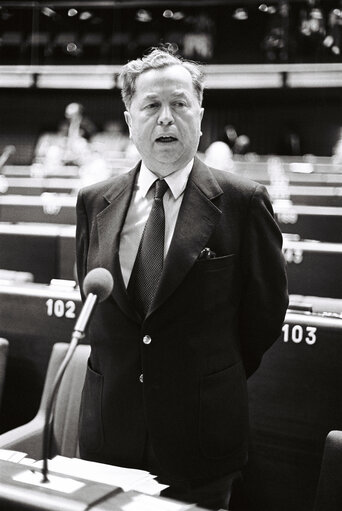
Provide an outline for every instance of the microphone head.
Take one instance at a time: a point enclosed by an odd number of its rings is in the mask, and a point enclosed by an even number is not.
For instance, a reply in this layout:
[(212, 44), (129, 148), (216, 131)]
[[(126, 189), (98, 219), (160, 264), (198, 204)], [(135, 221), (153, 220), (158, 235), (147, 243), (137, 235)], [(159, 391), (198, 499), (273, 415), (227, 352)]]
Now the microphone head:
[(98, 297), (98, 302), (101, 302), (108, 298), (112, 291), (114, 283), (113, 278), (110, 272), (104, 268), (95, 268), (89, 272), (86, 276), (84, 280), (83, 287), (83, 291), (87, 297), (90, 292)]
[(7, 153), (11, 154), (10, 155), (15, 153), (16, 151), (16, 147), (13, 145), (9, 145), (5, 147), (6, 154)]

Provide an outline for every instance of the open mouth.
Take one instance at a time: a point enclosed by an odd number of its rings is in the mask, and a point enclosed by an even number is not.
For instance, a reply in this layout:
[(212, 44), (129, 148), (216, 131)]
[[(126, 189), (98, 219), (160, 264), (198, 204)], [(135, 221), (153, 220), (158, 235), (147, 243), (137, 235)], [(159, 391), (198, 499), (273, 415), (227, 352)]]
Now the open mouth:
[(156, 142), (161, 143), (167, 144), (170, 143), (178, 141), (176, 140), (178, 139), (172, 136), (161, 136), (156, 139)]

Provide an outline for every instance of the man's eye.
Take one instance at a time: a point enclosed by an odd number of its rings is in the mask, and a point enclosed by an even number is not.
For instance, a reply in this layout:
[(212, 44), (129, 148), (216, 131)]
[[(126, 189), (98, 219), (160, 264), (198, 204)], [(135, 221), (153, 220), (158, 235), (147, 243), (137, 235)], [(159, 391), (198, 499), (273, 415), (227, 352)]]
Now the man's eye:
[(185, 102), (181, 101), (177, 101), (176, 103), (175, 101), (175, 106), (178, 107), (184, 107), (186, 106)]
[(148, 104), (144, 107), (147, 109), (153, 109), (158, 107), (158, 104), (156, 103), (151, 103), (149, 104)]

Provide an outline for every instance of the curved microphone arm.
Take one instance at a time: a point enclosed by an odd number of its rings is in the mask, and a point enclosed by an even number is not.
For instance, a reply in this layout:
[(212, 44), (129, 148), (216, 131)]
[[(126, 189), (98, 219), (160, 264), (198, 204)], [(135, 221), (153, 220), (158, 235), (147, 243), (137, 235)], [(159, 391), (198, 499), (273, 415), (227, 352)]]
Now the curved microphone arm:
[(95, 268), (87, 274), (83, 284), (86, 299), (75, 325), (67, 352), (58, 371), (48, 398), (46, 409), (43, 436), (43, 463), (42, 474), (43, 476), (42, 483), (49, 483), (48, 474), (48, 461), (50, 454), (53, 429), (54, 411), (56, 398), (64, 373), (74, 353), (80, 339), (84, 337), (87, 326), (97, 303), (102, 301), (108, 298), (113, 288), (113, 279), (109, 271), (103, 268)]
[(43, 450), (42, 457), (43, 455), (42, 482), (44, 483), (49, 482), (48, 475), (48, 460), (50, 455), (52, 436), (52, 432), (54, 416), (55, 399), (57, 395), (64, 373), (74, 353), (80, 339), (84, 337), (84, 333), (79, 332), (75, 330), (72, 335), (71, 341), (66, 354), (55, 378), (47, 404), (45, 415), (44, 429), (43, 434)]

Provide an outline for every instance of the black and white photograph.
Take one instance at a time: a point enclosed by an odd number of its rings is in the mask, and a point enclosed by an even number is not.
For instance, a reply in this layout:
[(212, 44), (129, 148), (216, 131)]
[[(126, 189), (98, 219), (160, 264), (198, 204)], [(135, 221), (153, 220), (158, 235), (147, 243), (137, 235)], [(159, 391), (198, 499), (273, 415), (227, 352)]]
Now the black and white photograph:
[(28, 0), (0, 0), (0, 511), (342, 511), (342, 0)]

